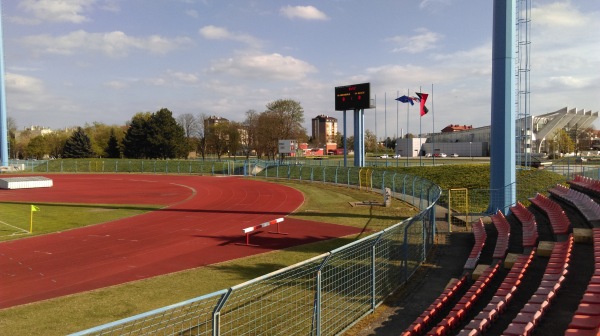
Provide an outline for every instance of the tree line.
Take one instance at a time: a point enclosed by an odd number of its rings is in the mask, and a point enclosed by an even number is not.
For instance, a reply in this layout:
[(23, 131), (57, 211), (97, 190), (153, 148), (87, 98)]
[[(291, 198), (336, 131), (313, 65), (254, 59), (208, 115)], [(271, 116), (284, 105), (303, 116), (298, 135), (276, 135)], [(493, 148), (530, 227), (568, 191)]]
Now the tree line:
[(309, 138), (303, 125), (304, 119), (304, 110), (299, 102), (287, 98), (268, 103), (264, 112), (248, 110), (242, 122), (223, 120), (211, 124), (211, 117), (202, 113), (197, 116), (190, 114), (184, 114), (175, 118), (169, 109), (163, 108), (156, 112), (137, 112), (124, 126), (108, 125), (97, 122), (65, 132), (53, 132), (37, 136), (33, 130), (26, 130), (17, 134), (16, 124), (11, 117), (8, 121), (10, 157), (16, 159), (39, 158), (91, 158), (100, 157), (111, 158), (164, 159), (187, 158), (190, 152), (195, 152), (204, 158), (209, 155), (221, 156), (244, 155), (247, 159), (251, 154), (261, 158), (275, 158), (278, 152), (278, 140), (288, 139), (306, 142)]

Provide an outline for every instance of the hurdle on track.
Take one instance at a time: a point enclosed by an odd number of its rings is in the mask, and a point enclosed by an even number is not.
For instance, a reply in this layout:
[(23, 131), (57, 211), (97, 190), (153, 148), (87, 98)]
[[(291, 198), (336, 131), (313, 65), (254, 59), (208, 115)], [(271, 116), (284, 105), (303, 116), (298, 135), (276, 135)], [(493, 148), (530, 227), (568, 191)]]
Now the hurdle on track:
[(267, 222), (265, 222), (255, 226), (243, 229), (243, 233), (245, 234), (245, 244), (243, 243), (236, 243), (236, 245), (253, 246), (257, 246), (259, 245), (251, 244), (249, 242), (249, 238), (252, 233), (262, 229), (271, 225), (276, 225), (276, 231), (269, 231), (269, 233), (274, 234), (278, 234), (285, 235), (289, 234), (280, 231), (280, 223), (284, 221), (284, 218), (278, 218)]

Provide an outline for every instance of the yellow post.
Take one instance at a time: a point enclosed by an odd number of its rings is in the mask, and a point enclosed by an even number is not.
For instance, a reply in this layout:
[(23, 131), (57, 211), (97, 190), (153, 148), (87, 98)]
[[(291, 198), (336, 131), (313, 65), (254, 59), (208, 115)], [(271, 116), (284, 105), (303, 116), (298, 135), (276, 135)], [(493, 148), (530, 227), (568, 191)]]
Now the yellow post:
[(40, 211), (40, 210), (37, 206), (33, 205), (31, 205), (30, 210), (30, 234), (32, 233), (33, 225), (33, 212)]

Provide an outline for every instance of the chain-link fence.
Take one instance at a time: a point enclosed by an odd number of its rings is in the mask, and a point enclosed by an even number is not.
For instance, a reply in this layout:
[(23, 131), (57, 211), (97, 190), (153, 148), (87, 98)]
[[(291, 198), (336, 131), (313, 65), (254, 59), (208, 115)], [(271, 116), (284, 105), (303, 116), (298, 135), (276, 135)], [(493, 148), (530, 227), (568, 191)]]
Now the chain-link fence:
[[(388, 296), (410, 278), (425, 259), (434, 242), (435, 228), (435, 205), (441, 194), (441, 189), (430, 181), (410, 175), (380, 171), (371, 171), (363, 177), (369, 179), (374, 189), (390, 188), (393, 196), (411, 203), (420, 210), (419, 214), (396, 224), (389, 228), (356, 241), (332, 251), (219, 292), (214, 293), (80, 332), (73, 335), (173, 334), (184, 335), (307, 335), (336, 335), (350, 327), (366, 314), (370, 313)], [(329, 166), (284, 165), (263, 162), (242, 165), (240, 169), (247, 174), (269, 177), (331, 183), (358, 188), (361, 183), (360, 169)]]

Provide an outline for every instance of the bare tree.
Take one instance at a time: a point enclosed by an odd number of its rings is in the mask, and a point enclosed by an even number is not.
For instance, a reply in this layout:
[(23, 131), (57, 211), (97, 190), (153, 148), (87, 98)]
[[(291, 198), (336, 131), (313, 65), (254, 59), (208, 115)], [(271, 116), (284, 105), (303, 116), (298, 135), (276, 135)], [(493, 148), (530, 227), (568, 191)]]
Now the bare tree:
[(207, 153), (208, 146), (207, 144), (205, 124), (208, 117), (205, 113), (200, 113), (197, 118), (197, 126), (195, 135), (197, 139), (196, 144), (196, 151), (201, 153), (203, 161)]
[(253, 151), (257, 151), (258, 143), (258, 134), (257, 136), (258, 128), (259, 114), (254, 110), (249, 110), (244, 114), (246, 114), (246, 118), (242, 124), (243, 134), (241, 134), (241, 144), (247, 160), (252, 152)]
[(190, 138), (194, 136), (198, 131), (199, 125), (199, 120), (192, 114), (187, 113), (185, 114), (179, 115), (176, 120), (179, 125), (184, 129), (184, 133), (186, 138)]

